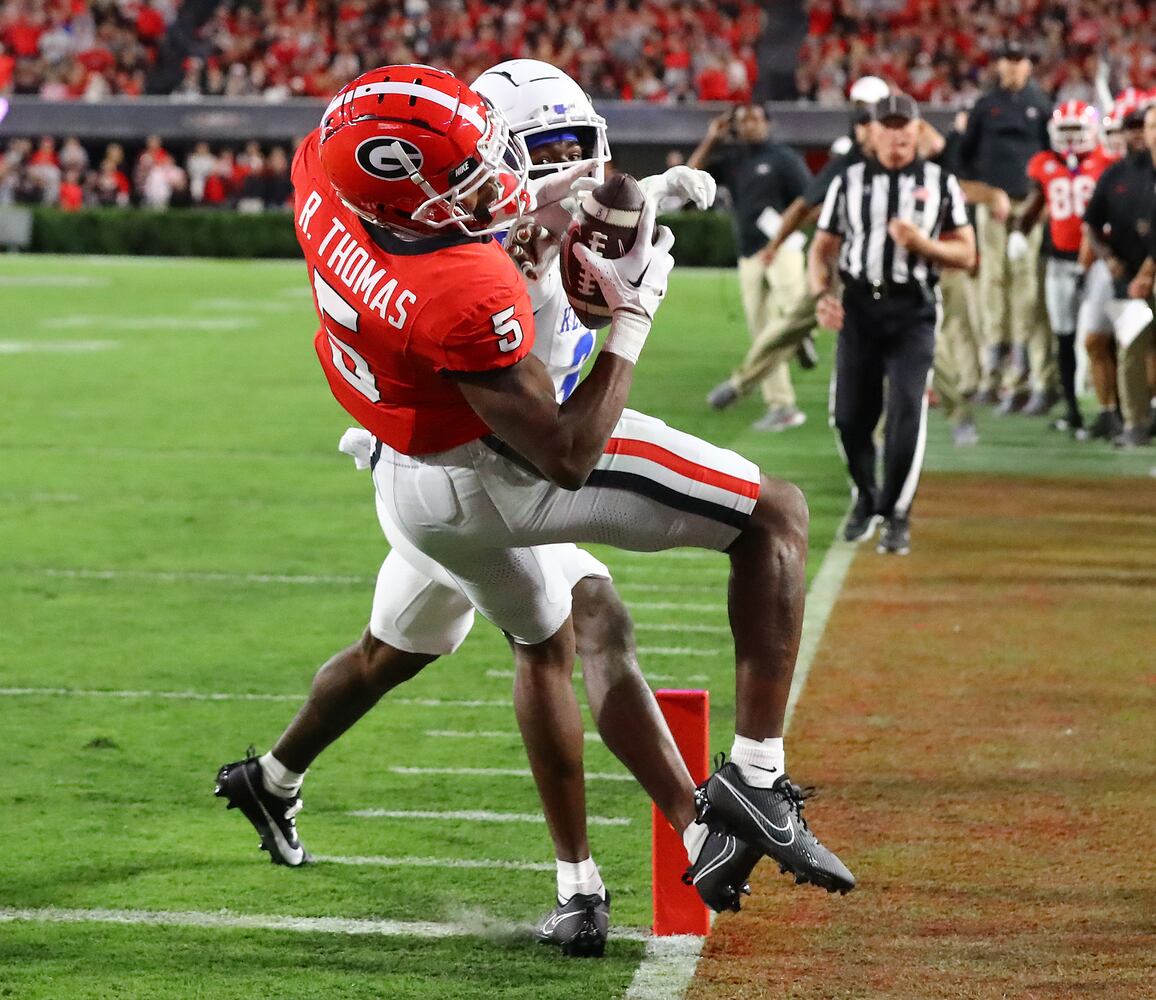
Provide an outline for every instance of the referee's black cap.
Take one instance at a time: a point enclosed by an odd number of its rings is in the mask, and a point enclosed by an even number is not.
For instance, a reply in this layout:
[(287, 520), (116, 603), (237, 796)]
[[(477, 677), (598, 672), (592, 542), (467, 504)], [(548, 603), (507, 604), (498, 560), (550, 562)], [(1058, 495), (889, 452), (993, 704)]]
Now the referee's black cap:
[(900, 121), (907, 122), (921, 119), (917, 103), (913, 98), (905, 94), (899, 93), (889, 95), (875, 103), (872, 108), (872, 118), (878, 122)]

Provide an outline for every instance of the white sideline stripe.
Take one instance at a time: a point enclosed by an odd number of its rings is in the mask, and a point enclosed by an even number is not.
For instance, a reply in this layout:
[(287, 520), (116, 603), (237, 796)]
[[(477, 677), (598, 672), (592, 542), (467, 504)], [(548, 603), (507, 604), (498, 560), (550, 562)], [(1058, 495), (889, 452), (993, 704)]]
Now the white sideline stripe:
[[(349, 811), (345, 814), (352, 817), (370, 819), (451, 820), (463, 822), (524, 823), (544, 825), (545, 819), (543, 813), (509, 813), (478, 810), (399, 810), (371, 808)], [(594, 815), (587, 817), (587, 824), (594, 826), (619, 827), (631, 825), (631, 819), (623, 817), (607, 817)]]
[[(442, 775), (476, 777), (511, 777), (528, 778), (532, 776), (530, 769), (502, 768), (432, 767), (392, 766), (388, 768), (391, 773), (408, 776), (437, 776)], [(584, 776), (586, 780), (625, 782), (636, 781), (632, 775), (624, 773), (591, 772), (587, 771)]]
[(625, 994), (625, 1000), (670, 1000), (683, 996), (692, 979), (700, 957), (704, 939), (695, 936), (684, 935), (678, 936), (652, 938), (647, 941), (643, 958)]
[(120, 346), (119, 341), (103, 340), (55, 341), (0, 340), (0, 355), (11, 355), (33, 353), (89, 353), (112, 349)]
[(523, 871), (555, 871), (557, 862), (533, 862), (487, 859), (461, 859), (426, 857), (343, 856), (313, 855), (315, 862), (354, 866), (421, 868), (496, 869)]
[[(112, 690), (40, 687), (2, 687), (0, 691), (0, 697), (45, 696), (206, 701), (304, 702), (305, 694), (281, 694), (138, 690)], [(423, 707), (462, 707), (466, 708), (489, 707), (509, 708), (514, 703), (508, 699), (480, 699), (464, 700), (429, 698), (390, 698), (392, 704)]]
[[(522, 737), (515, 731), (489, 731), (427, 730), (423, 734), (430, 738), (467, 739), (479, 738), (484, 739), (507, 739), (520, 742)], [(584, 741), (592, 743), (602, 743), (601, 737), (596, 733), (586, 732), (584, 736)]]
[[(855, 544), (836, 540), (829, 548), (808, 592), (799, 651), (785, 715), (784, 729), (788, 731), (794, 711), (805, 685), (832, 611), (857, 549)], [(624, 1000), (682, 1000), (692, 979), (700, 957), (704, 939), (690, 938), (654, 938), (648, 941), (644, 956), (624, 996)]]
[[(208, 929), (238, 929), (423, 938), (473, 937), (503, 930), (528, 936), (531, 929), (507, 924), (492, 916), (471, 924), (327, 917), (306, 917), (269, 914), (235, 913), (225, 910), (211, 912), (111, 909), (71, 909), (52, 907), (22, 909), (0, 907), (0, 923), (17, 922), (70, 924), (77, 923), (100, 923), (128, 925), (175, 926)], [(649, 941), (649, 932), (639, 928), (615, 928), (614, 937), (621, 940)]]
[(844, 583), (848, 571), (858, 549), (858, 545), (838, 539), (830, 545), (818, 572), (814, 578), (808, 593), (799, 651), (785, 714), (784, 729), (789, 726), (826, 628), (831, 613)]

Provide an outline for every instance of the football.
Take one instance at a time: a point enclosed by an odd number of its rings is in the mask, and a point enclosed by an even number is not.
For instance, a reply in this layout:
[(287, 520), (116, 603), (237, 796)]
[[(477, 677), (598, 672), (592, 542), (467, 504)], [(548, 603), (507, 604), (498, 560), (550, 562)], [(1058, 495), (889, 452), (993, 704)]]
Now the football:
[(595, 329), (607, 326), (611, 321), (611, 313), (595, 277), (573, 251), (574, 244), (580, 243), (606, 259), (616, 259), (628, 253), (634, 245), (645, 194), (631, 175), (616, 173), (597, 188), (582, 195), (575, 216), (563, 238), (561, 246), (561, 272), (564, 289), (579, 321), (589, 328)]

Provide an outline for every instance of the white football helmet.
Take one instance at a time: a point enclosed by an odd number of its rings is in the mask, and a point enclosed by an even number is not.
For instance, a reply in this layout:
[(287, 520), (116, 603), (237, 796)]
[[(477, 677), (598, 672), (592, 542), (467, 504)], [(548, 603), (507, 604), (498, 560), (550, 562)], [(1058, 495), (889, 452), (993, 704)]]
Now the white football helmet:
[(1089, 153), (1096, 147), (1099, 136), (1099, 115), (1095, 108), (1085, 102), (1077, 100), (1068, 100), (1057, 106), (1050, 117), (1047, 128), (1052, 149), (1061, 156), (1082, 155)]
[(531, 166), (531, 176), (537, 178), (573, 167), (579, 162), (595, 165), (594, 176), (601, 181), (605, 163), (611, 159), (605, 119), (595, 111), (589, 98), (577, 82), (559, 69), (545, 62), (531, 59), (514, 59), (498, 64), (483, 72), (471, 85), (471, 89), (483, 96), (502, 112), (514, 134), (520, 136), (531, 151), (540, 142), (571, 137), (582, 145), (583, 160), (564, 163)]

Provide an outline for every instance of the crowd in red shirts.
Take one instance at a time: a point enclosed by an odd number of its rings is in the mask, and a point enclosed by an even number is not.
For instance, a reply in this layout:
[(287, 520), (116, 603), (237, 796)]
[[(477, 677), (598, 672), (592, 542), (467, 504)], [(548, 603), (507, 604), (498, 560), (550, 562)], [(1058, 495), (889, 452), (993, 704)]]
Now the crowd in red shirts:
[(157, 47), (167, 30), (178, 0), (4, 0), (0, 5), (0, 94), (29, 94), (55, 100), (78, 99), (97, 100), (113, 94), (139, 95), (145, 91), (147, 72), (155, 60)]
[[(533, 57), (558, 65), (580, 81), (593, 97), (672, 103), (690, 100), (744, 101), (751, 96), (757, 76), (755, 48), (764, 17), (756, 0), (399, 0), (224, 0), (202, 28), (183, 64), (179, 96), (327, 97), (359, 72), (383, 63), (416, 61), (449, 67), (466, 80), (504, 58)], [(807, 0), (810, 27), (795, 75), (801, 98), (827, 104), (843, 103), (850, 82), (864, 75), (879, 75), (924, 102), (964, 103), (981, 89), (993, 51), (1010, 38), (1021, 42), (1038, 58), (1036, 81), (1058, 99), (1092, 99), (1097, 56), (1107, 55), (1115, 86), (1156, 75), (1156, 14), (1148, 0)], [(111, 94), (140, 94), (178, 0), (0, 0), (0, 92), (96, 100)]]
[(132, 160), (119, 143), (108, 143), (99, 158), (90, 157), (89, 151), (73, 137), (59, 144), (50, 136), (38, 140), (12, 139), (0, 151), (0, 204), (49, 205), (72, 211), (85, 207), (138, 205), (158, 209), (173, 207), (236, 208), (243, 210), (286, 209), (291, 197), (288, 151), (279, 145), (265, 151), (254, 141), (238, 151), (225, 147), (214, 153), (206, 142), (198, 143), (181, 160), (170, 153), (155, 135)]
[(1036, 59), (1035, 80), (1058, 101), (1074, 99), (1096, 102), (1095, 77), (1100, 56), (1116, 88), (1156, 76), (1156, 12), (1147, 0), (808, 0), (810, 23), (796, 75), (798, 89), (804, 97), (831, 106), (845, 102), (848, 84), (865, 75), (877, 75), (924, 102), (967, 104), (983, 89), (985, 69), (1000, 46), (1013, 39)]

